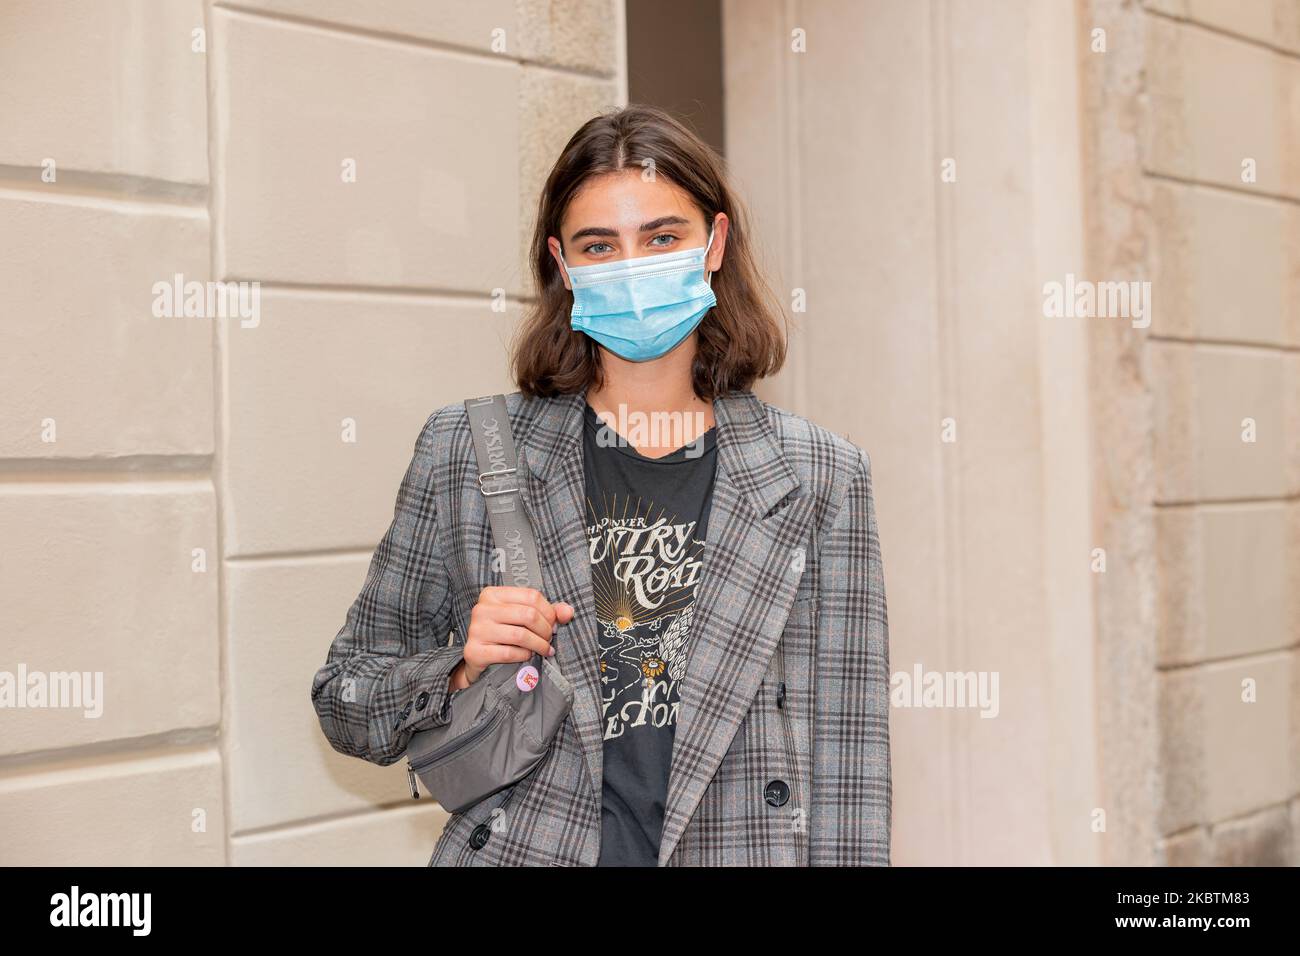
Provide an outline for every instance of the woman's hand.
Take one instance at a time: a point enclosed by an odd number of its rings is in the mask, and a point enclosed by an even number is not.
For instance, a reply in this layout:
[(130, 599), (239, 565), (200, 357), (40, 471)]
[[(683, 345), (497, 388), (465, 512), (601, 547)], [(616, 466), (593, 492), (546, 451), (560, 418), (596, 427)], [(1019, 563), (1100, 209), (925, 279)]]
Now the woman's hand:
[(557, 624), (569, 623), (575, 613), (573, 607), (565, 602), (550, 603), (537, 589), (508, 586), (491, 586), (483, 589), (471, 613), (462, 662), (450, 674), (450, 691), (464, 689), (477, 680), (488, 666), (498, 663), (528, 661), (534, 652), (546, 657), (555, 653), (551, 643)]

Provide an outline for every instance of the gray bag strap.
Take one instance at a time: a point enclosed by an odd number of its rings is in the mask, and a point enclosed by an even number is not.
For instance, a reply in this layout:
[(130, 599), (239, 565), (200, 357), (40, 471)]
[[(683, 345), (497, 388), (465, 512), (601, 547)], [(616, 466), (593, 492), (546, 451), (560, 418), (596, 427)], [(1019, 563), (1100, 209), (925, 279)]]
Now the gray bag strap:
[(534, 533), (520, 502), (518, 478), (518, 460), (504, 395), (497, 394), (464, 400), (480, 474), (479, 487), (485, 499), (488, 516), (496, 547), (502, 550), (504, 557), (504, 580), (510, 585), (543, 589), (540, 561)]
[[(520, 501), (518, 478), (518, 461), (504, 394), (465, 400), (479, 470), (479, 485), (484, 498), (495, 545), (503, 551), (505, 562), (503, 577), (506, 584), (545, 591), (541, 571), (539, 554), (533, 530)], [(480, 682), (508, 693), (515, 689), (516, 664), (493, 664), (480, 676)], [(534, 652), (530, 661), (563, 689), (571, 687), (553, 660)]]

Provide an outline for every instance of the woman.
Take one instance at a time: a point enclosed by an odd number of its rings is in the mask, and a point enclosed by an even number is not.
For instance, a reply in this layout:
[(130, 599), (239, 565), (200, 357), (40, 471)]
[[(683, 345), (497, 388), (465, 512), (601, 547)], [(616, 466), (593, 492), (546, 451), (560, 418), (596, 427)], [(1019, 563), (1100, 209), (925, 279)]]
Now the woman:
[(513, 372), (520, 391), (507, 397), (523, 499), (538, 541), (546, 591), (500, 586), (464, 407), (451, 404), (428, 418), (401, 486), (393, 522), (374, 555), (366, 583), (313, 682), (311, 699), (333, 748), (386, 766), (401, 758), (413, 733), (445, 723), (455, 692), (478, 680), (489, 665), (551, 654), (575, 689), (573, 706), (542, 764), (529, 777), (450, 818), (429, 865), (888, 865), (891, 803), (886, 605), (867, 454), (843, 438), (756, 398), (750, 386), (781, 368), (786, 353), (781, 324), (754, 264), (746, 225), (719, 158), (693, 134), (658, 109), (631, 106), (588, 121), (568, 143), (544, 186), (533, 244), (533, 270), (541, 296), (514, 344)]

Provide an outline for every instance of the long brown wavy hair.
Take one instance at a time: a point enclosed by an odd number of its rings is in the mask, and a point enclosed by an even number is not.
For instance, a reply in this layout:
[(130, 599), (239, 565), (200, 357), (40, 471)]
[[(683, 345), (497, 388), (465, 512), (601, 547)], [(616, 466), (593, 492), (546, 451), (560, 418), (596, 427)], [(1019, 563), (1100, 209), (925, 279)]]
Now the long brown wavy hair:
[(775, 374), (785, 362), (787, 325), (785, 315), (756, 267), (751, 247), (747, 213), (728, 182), (723, 159), (684, 125), (659, 108), (635, 104), (590, 119), (574, 134), (555, 163), (540, 197), (532, 244), (531, 267), (539, 296), (519, 327), (512, 344), (511, 365), (516, 384), (525, 395), (549, 398), (603, 385), (599, 345), (588, 336), (570, 328), (571, 295), (547, 246), (548, 236), (560, 236), (560, 223), (571, 199), (589, 178), (626, 169), (645, 170), (644, 160), (653, 160), (653, 172), (685, 190), (708, 223), (721, 211), (729, 218), (724, 263), (710, 280), (717, 302), (698, 325), (698, 345), (693, 367), (693, 389), (701, 400), (710, 401), (731, 391), (748, 389), (756, 379)]

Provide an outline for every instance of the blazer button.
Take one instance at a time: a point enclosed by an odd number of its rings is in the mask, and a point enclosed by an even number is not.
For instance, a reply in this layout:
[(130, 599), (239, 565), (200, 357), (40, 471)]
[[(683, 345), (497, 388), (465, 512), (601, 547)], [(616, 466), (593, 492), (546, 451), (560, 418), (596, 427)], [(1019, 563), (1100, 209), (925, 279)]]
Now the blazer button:
[(424, 710), (429, 702), (430, 696), (427, 692), (421, 692), (416, 699), (415, 704), (417, 710)]
[(789, 787), (783, 780), (777, 779), (768, 783), (765, 789), (764, 796), (766, 803), (773, 807), (780, 807), (787, 803), (790, 793)]
[(475, 827), (470, 836), (469, 842), (472, 849), (476, 851), (484, 847), (489, 840), (491, 833), (490, 827), (486, 824), (480, 824)]

